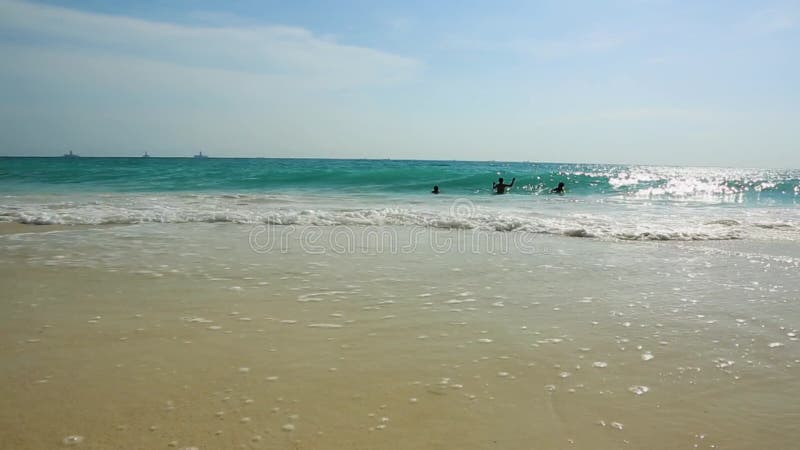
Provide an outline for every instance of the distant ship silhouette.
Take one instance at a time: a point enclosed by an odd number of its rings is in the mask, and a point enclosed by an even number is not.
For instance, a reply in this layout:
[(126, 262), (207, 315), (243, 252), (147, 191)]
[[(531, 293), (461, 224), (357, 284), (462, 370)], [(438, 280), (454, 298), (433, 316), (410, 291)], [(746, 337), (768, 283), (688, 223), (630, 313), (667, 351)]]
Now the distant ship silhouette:
[(147, 151), (146, 153), (145, 151), (144, 155), (140, 156), (143, 158), (150, 158), (150, 156)]
[(193, 156), (193, 158), (200, 159), (204, 158), (208, 158), (208, 156), (203, 154), (203, 153), (201, 150), (199, 153)]
[(64, 158), (79, 158), (80, 156), (76, 154), (74, 154), (70, 149), (69, 153), (63, 155)]

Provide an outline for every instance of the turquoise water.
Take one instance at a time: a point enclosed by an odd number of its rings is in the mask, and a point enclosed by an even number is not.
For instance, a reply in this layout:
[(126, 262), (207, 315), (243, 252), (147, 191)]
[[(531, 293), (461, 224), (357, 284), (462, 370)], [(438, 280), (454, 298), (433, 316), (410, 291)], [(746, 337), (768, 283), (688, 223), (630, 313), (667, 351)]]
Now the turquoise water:
[(0, 192), (216, 192), (408, 194), (428, 194), (433, 184), (438, 184), (444, 194), (467, 196), (491, 194), (491, 183), (502, 175), (507, 181), (516, 176), (515, 188), (509, 192), (513, 195), (544, 195), (559, 182), (564, 182), (571, 196), (623, 196), (676, 201), (698, 200), (708, 202), (755, 204), (795, 204), (800, 198), (800, 171), (661, 167), (611, 165), (491, 162), (300, 159), (155, 158), (0, 158)]
[[(800, 240), (800, 170), (781, 170), (662, 167), (611, 165), (436, 161), (282, 159), (100, 158), (0, 158), (0, 222), (77, 225), (161, 223), (165, 224), (194, 222), (312, 226), (404, 226), (549, 234), (617, 240), (716, 240), (741, 239)], [(504, 196), (490, 195), (493, 180), (517, 178), (514, 187)], [(561, 181), (568, 191), (563, 196), (549, 193)], [(443, 195), (430, 195), (433, 184), (439, 185)]]

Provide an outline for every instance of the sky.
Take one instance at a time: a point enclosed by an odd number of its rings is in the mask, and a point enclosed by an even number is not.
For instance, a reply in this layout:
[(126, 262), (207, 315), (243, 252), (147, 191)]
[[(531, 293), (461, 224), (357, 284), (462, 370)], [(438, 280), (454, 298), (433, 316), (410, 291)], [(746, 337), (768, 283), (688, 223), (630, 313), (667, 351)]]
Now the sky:
[(139, 0), (130, 2), (101, 0), (45, 1), (0, 0), (0, 156), (59, 155), (71, 150), (84, 156), (188, 156), (201, 150), (212, 156), (497, 160), (800, 168), (800, 1), (681, 1), (659, 0), (556, 1), (271, 1)]

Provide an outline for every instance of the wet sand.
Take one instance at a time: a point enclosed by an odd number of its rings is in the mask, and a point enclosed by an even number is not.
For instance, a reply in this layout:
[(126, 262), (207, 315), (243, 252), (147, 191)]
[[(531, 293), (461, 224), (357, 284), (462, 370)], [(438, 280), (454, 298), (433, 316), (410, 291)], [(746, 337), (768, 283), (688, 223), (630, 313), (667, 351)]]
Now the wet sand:
[[(793, 448), (800, 439), (796, 404), (800, 401), (800, 378), (798, 249), (795, 243), (617, 243), (575, 238), (538, 238), (523, 253), (515, 246), (473, 252), (430, 245), (431, 235), (416, 237), (422, 243), (412, 252), (377, 251), (375, 242), (357, 239), (349, 251), (331, 251), (330, 239), (318, 242), (321, 253), (302, 249), (297, 233), (286, 239), (288, 251), (253, 252), (248, 241), (250, 226), (206, 225), (151, 225), (2, 236), (0, 272), (2, 283), (0, 393), (0, 441), (14, 449), (75, 448), (421, 448), (440, 449)], [(471, 233), (443, 231), (436, 237), (462, 243)], [(401, 228), (397, 234), (406, 243), (411, 235)]]
[[(43, 232), (52, 231), (76, 229), (76, 226), (58, 225), (38, 225), (14, 223), (6, 222), (8, 223), (0, 223), (0, 235), (23, 233)], [(83, 229), (88, 228), (87, 226), (77, 226)]]

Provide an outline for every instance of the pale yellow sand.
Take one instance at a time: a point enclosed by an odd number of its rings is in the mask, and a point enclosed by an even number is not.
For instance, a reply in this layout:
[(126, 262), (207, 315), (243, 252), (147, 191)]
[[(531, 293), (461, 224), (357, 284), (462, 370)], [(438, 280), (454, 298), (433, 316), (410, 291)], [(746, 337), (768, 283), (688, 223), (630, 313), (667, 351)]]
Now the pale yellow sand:
[(294, 249), (285, 254), (255, 254), (248, 249), (246, 227), (192, 225), (163, 232), (158, 225), (99, 233), (86, 229), (3, 241), (0, 367), (0, 441), (6, 449), (58, 448), (69, 435), (84, 437), (78, 448), (142, 448), (473, 449), (760, 448), (792, 448), (800, 437), (795, 414), (800, 387), (798, 343), (790, 334), (796, 326), (798, 281), (787, 271), (762, 272), (746, 259), (728, 254), (700, 258), (709, 251), (691, 247), (604, 243), (577, 239), (541, 239), (537, 253), (500, 255), (435, 252), (425, 245), (408, 254), (310, 254)]

